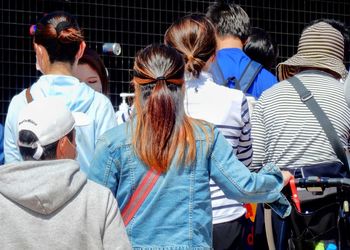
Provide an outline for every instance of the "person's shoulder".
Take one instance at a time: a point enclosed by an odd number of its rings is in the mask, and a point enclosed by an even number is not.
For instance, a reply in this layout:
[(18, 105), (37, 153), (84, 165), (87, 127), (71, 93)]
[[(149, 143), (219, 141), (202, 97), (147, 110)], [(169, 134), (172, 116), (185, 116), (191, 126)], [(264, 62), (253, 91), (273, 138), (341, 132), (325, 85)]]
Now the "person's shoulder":
[(17, 119), (18, 114), (22, 109), (23, 107), (27, 105), (27, 101), (25, 95), (26, 88), (19, 93), (12, 97), (11, 101), (9, 105), (7, 114), (6, 118), (6, 122), (7, 121), (14, 119)]
[(242, 100), (244, 96), (243, 92), (239, 90), (226, 87), (227, 86), (217, 84), (212, 78), (210, 73), (207, 73), (209, 77), (207, 77), (206, 81), (208, 89), (209, 89), (212, 94), (212, 96), (217, 96), (220, 98), (228, 98), (232, 100)]
[(101, 196), (108, 197), (110, 195), (114, 196), (113, 195), (110, 190), (106, 187), (91, 180), (87, 179), (87, 181), (85, 187), (86, 188), (88, 192), (93, 192), (99, 194), (96, 196), (101, 197)]
[(113, 152), (116, 148), (131, 144), (131, 136), (132, 138), (131, 131), (131, 126), (130, 122), (126, 122), (126, 123), (121, 124), (110, 129), (105, 132), (100, 136), (99, 141), (100, 141), (104, 143), (106, 147), (110, 148)]
[(264, 90), (259, 99), (263, 100), (269, 99), (267, 100), (278, 98), (276, 97), (283, 96), (289, 96), (292, 91), (294, 94), (292, 87), (288, 82), (287, 80), (283, 80), (283, 81), (278, 82), (270, 87), (268, 89)]
[(219, 98), (227, 104), (225, 105), (229, 105), (228, 108), (237, 107), (239, 107), (240, 108), (244, 98), (245, 98), (245, 94), (240, 90), (228, 88), (228, 87), (220, 85), (218, 90), (220, 90), (216, 92), (218, 93), (217, 98)]
[(94, 95), (93, 100), (87, 112), (87, 113), (95, 119), (105, 124), (109, 123), (117, 125), (114, 108), (109, 98), (103, 94), (98, 92), (94, 91)]
[(10, 105), (12, 104), (13, 105), (23, 105), (27, 104), (26, 97), (25, 98), (25, 93), (27, 89), (23, 89), (21, 92), (13, 96), (11, 100)]
[[(87, 181), (85, 185), (84, 186), (83, 190), (88, 199), (96, 200), (96, 204), (95, 202), (89, 203), (92, 204), (95, 208), (98, 207), (106, 207), (113, 202), (115, 198), (109, 188), (106, 187), (102, 185), (91, 180), (87, 179)], [(97, 210), (101, 210), (97, 208)]]
[[(191, 121), (195, 137), (195, 140), (200, 141), (205, 141), (207, 137), (207, 136), (212, 134), (215, 128), (215, 125), (211, 123), (204, 120), (191, 118)], [(210, 139), (210, 136), (209, 137)]]
[(109, 98), (103, 94), (99, 92), (95, 91), (94, 94), (94, 102), (97, 104), (104, 105), (108, 105), (112, 106), (111, 102)]
[(257, 82), (264, 84), (270, 84), (271, 86), (278, 82), (277, 77), (269, 71), (263, 67), (259, 73), (257, 77)]

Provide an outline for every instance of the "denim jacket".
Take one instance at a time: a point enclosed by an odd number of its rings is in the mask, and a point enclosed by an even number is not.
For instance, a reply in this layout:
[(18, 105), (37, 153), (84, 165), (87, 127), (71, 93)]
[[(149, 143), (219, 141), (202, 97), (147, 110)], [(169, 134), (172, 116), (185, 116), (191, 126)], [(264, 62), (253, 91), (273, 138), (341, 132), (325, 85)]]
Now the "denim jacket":
[[(208, 145), (204, 131), (196, 127), (195, 131), (196, 145), (196, 157), (192, 164), (178, 166), (175, 159), (167, 172), (161, 175), (152, 190), (127, 227), (127, 233), (134, 249), (212, 249), (212, 216), (209, 183), (210, 177), (216, 182), (228, 197), (243, 202), (272, 202), (271, 206), (282, 218), (290, 214), (290, 204), (280, 192), (283, 187), (283, 179), (280, 171), (274, 164), (266, 164), (259, 173), (251, 173), (237, 158), (233, 152), (232, 148), (223, 136), (217, 129), (212, 130), (208, 128), (210, 140)], [(148, 168), (136, 155), (131, 142), (131, 130), (130, 121), (108, 131), (99, 139), (92, 164), (89, 170), (89, 178), (109, 188), (116, 197), (121, 210), (129, 200)]]

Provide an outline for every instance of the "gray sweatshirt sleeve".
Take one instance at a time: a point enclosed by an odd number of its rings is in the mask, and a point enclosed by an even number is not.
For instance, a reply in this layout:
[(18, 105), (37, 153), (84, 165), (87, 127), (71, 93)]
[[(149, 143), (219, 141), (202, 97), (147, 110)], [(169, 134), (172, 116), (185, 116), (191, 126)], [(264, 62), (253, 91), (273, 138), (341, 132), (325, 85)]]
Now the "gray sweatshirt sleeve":
[(132, 249), (125, 228), (119, 209), (118, 205), (116, 200), (111, 192), (109, 192), (108, 203), (107, 207), (106, 216), (105, 229), (103, 237), (103, 246), (105, 250), (115, 249), (119, 249), (123, 250)]

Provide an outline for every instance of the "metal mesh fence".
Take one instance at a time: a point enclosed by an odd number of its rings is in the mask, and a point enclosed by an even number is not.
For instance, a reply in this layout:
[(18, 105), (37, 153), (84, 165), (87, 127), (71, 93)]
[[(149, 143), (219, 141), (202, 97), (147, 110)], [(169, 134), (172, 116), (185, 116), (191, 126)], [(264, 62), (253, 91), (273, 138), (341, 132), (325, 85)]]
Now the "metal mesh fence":
[[(0, 10), (0, 54), (1, 65), (0, 70), (0, 121), (4, 124), (9, 102), (13, 96), (36, 81), (39, 75), (35, 68), (35, 55), (33, 50), (32, 39), (29, 33), (30, 26), (46, 13), (56, 10), (65, 10), (76, 16), (84, 32), (88, 46), (97, 50), (102, 57), (109, 72), (110, 82), (110, 96), (112, 103), (116, 108), (120, 102), (119, 93), (131, 91), (129, 83), (131, 76), (131, 70), (134, 56), (139, 49), (151, 43), (159, 43), (163, 41), (163, 35), (168, 26), (175, 20), (183, 15), (195, 12), (205, 12), (211, 1), (199, 0), (121, 0), (117, 1), (109, 0), (2, 0)], [(350, 2), (346, 0), (297, 0), (289, 1), (267, 0), (242, 0), (235, 2), (241, 5), (251, 18), (252, 26), (258, 26), (268, 31), (279, 46), (279, 56), (278, 61), (282, 61), (295, 54), (299, 36), (305, 24), (312, 20), (320, 18), (332, 18), (346, 23)], [(119, 56), (102, 54), (102, 44), (108, 42), (116, 42), (121, 44), (122, 52)]]

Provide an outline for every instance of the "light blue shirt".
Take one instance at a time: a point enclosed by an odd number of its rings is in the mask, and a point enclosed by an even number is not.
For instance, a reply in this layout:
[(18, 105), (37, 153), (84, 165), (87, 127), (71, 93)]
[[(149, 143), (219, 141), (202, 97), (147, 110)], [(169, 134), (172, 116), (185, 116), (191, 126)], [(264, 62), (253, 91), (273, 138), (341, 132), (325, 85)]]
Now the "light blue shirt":
[[(206, 127), (210, 139), (209, 146), (205, 138), (205, 133), (197, 127), (195, 135), (197, 152), (195, 161), (190, 165), (177, 165), (176, 158), (166, 173), (162, 174), (144, 202), (126, 228), (130, 240), (134, 248), (147, 249), (211, 249), (212, 243), (212, 213), (209, 182), (210, 177), (218, 184), (228, 197), (244, 202), (274, 202), (270, 205), (280, 216), (287, 216), (290, 212), (290, 204), (280, 192), (283, 187), (283, 179), (280, 171), (274, 164), (269, 164), (262, 168), (259, 173), (251, 173), (245, 165), (238, 160), (233, 151), (231, 146), (216, 128), (212, 134), (210, 129)], [(137, 157), (131, 143), (132, 137), (130, 121), (106, 132), (98, 141), (93, 162), (90, 167), (88, 177), (93, 180), (109, 188), (116, 197), (121, 210), (124, 208), (141, 180), (148, 170), (147, 166)]]
[[(30, 87), (30, 92), (34, 100), (39, 98), (50, 97), (60, 98), (71, 111), (82, 112), (86, 114), (90, 119), (90, 124), (86, 126), (76, 128), (76, 139), (78, 155), (77, 159), (80, 164), (82, 171), (86, 172), (92, 159), (98, 137), (111, 128), (117, 125), (113, 106), (107, 97), (95, 91), (84, 83), (80, 82), (77, 78), (71, 76), (53, 75), (43, 75)], [(5, 135), (4, 142), (5, 162), (10, 163), (22, 160), (17, 144), (18, 132), (17, 125), (19, 113), (27, 103), (25, 93), (25, 89), (11, 100), (8, 111), (5, 124)]]

